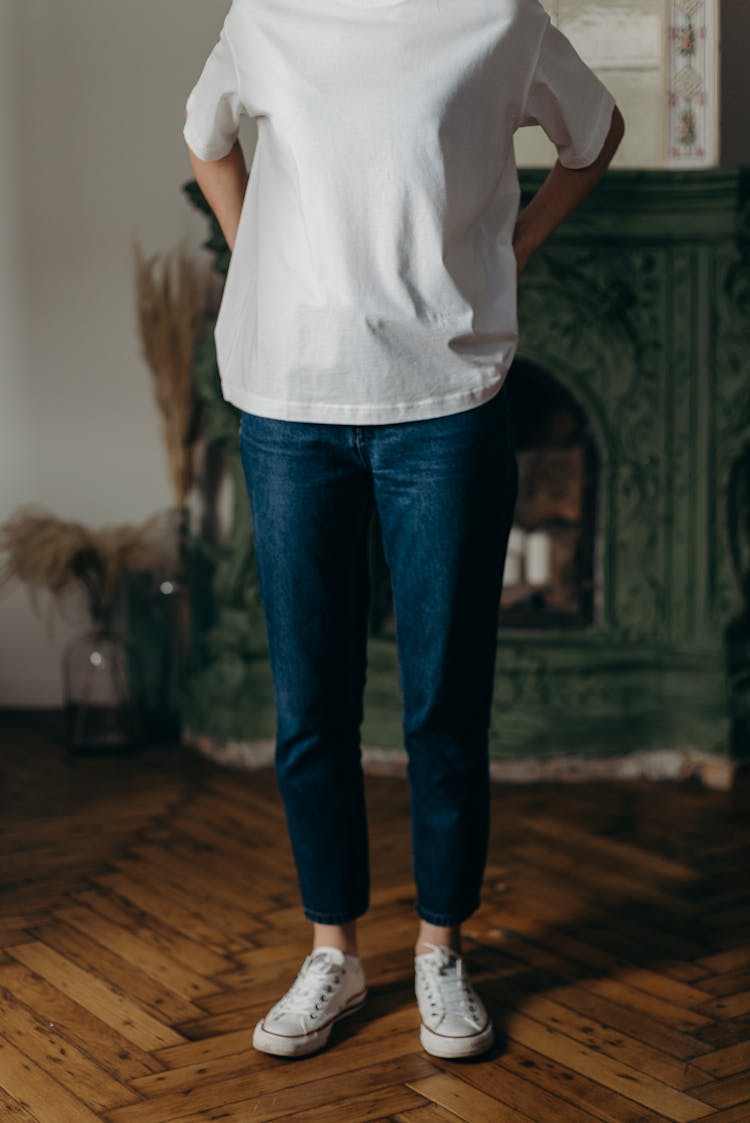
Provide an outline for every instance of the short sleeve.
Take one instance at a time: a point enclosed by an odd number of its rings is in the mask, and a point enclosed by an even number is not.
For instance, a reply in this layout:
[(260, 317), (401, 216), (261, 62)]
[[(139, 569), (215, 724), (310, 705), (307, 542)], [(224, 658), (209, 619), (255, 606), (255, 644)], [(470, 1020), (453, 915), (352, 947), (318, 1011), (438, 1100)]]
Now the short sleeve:
[(601, 151), (610, 127), (615, 101), (613, 95), (582, 59), (569, 40), (548, 18), (519, 126), (539, 124), (556, 147), (560, 163), (569, 168), (580, 168), (592, 163)]
[(228, 154), (239, 134), (240, 117), (244, 111), (241, 101), (236, 67), (226, 21), (218, 41), (208, 57), (198, 80), (189, 95), (185, 107), (187, 114), (183, 129), (183, 136), (188, 146), (201, 160), (208, 161), (217, 160)]

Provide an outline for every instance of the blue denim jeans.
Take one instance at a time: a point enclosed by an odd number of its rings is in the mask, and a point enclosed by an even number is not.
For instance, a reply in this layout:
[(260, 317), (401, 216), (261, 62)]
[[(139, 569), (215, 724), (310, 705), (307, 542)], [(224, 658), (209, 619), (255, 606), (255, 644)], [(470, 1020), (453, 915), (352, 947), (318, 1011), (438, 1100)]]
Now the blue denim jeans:
[(441, 927), (459, 924), (479, 907), (489, 837), (489, 726), (498, 636), (498, 612), (508, 538), (517, 495), (518, 474), (506, 382), (491, 400), (459, 413), (409, 422), (363, 425), (278, 420), (242, 412), (238, 435), (252, 521), (259, 586), (266, 624), (276, 715), (275, 766), (306, 919), (338, 925), (360, 917), (369, 908), (370, 880), (367, 823), (360, 740), (365, 682), (370, 587), (368, 526), (376, 503), (392, 587), (408, 780), (410, 787), (412, 860), (418, 916)]

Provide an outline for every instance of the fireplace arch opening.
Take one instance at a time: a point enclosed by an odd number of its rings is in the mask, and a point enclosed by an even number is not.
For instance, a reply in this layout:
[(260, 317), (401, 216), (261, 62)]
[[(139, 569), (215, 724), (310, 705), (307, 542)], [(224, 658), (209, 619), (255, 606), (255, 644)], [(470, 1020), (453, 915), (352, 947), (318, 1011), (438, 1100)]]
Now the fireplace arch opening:
[(583, 629), (594, 625), (596, 608), (595, 583), (597, 519), (600, 465), (596, 438), (584, 406), (551, 371), (528, 359), (516, 357), (508, 374), (508, 386), (515, 448), (519, 471), (519, 488), (504, 573), (499, 620), (503, 630)]
[[(498, 629), (528, 632), (548, 630), (585, 629), (594, 625), (596, 607), (595, 586), (595, 552), (596, 516), (600, 474), (597, 442), (584, 407), (555, 375), (530, 360), (516, 357), (507, 376), (514, 444), (519, 471), (519, 489), (508, 546), (498, 616)], [(395, 637), (396, 627), (389, 570), (385, 558), (376, 509), (371, 524), (371, 587), (370, 634)]]

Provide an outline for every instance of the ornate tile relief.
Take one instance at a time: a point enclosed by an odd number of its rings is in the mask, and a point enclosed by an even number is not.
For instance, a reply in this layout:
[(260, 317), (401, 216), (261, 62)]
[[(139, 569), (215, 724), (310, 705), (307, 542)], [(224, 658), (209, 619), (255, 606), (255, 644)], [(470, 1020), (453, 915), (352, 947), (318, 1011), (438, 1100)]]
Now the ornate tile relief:
[[(568, 37), (580, 55), (611, 90), (626, 117), (627, 133), (614, 161), (614, 166), (655, 168), (716, 166), (719, 160), (718, 139), (719, 94), (718, 74), (719, 0), (541, 0), (553, 23)], [(554, 148), (540, 129), (518, 130), (514, 142), (519, 166), (550, 165), (554, 160)]]

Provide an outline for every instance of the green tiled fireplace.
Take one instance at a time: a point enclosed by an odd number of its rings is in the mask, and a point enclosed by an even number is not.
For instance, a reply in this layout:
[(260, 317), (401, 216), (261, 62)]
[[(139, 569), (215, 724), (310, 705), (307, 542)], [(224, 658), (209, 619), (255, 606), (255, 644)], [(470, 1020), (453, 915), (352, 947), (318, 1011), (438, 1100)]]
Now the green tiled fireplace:
[[(610, 171), (585, 203), (560, 227), (524, 271), (519, 288), (520, 347), (509, 378), (519, 458), (533, 464), (527, 445), (539, 421), (558, 402), (581, 455), (582, 503), (576, 526), (558, 526), (559, 542), (574, 542), (560, 571), (567, 579), (567, 608), (553, 612), (536, 597), (500, 607), (491, 750), (493, 758), (599, 757), (670, 750), (711, 754), (730, 763), (750, 753), (750, 167), (733, 171)], [(274, 738), (273, 694), (252, 553), (252, 531), (237, 447), (238, 412), (220, 397), (210, 321), (197, 348), (195, 366), (212, 453), (228, 475), (233, 505), (232, 529), (219, 550), (213, 585), (213, 626), (204, 641), (205, 660), (190, 676), (185, 716), (186, 738), (215, 746)], [(373, 595), (362, 745), (394, 750), (402, 749), (396, 634), (388, 608), (389, 587), (375, 519), (372, 528)], [(217, 271), (225, 274), (229, 254), (195, 182), (186, 185), (187, 196), (206, 214)], [(564, 493), (571, 470), (570, 448), (545, 463)], [(522, 206), (545, 178), (543, 170), (521, 170)]]

